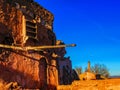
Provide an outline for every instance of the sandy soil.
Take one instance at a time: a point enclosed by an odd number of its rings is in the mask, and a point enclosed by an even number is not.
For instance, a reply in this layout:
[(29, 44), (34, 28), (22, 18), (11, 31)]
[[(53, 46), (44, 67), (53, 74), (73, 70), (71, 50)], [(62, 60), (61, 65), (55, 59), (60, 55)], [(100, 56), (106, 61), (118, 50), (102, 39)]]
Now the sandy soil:
[(73, 85), (66, 85), (68, 86), (62, 85), (57, 87), (59, 88), (56, 89), (61, 90), (120, 90), (120, 79), (107, 79), (105, 80), (95, 80), (81, 81), (75, 81), (71, 84)]

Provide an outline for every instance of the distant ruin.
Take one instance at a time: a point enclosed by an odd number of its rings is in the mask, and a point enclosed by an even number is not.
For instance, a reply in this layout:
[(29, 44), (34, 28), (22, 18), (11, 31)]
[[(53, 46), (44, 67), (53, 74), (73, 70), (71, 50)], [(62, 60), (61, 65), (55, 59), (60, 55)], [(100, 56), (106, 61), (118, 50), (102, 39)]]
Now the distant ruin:
[[(41, 49), (39, 50), (34, 48), (38, 46), (65, 45), (61, 40), (56, 40), (56, 37), (54, 32), (53, 31), (53, 22), (54, 18), (53, 14), (32, 0), (0, 0), (0, 79), (2, 79), (5, 83), (16, 82), (23, 88), (35, 89), (48, 90), (56, 90), (56, 86), (60, 84), (71, 84), (74, 79), (74, 74), (73, 74), (71, 62), (70, 57), (65, 57), (63, 56), (67, 53), (64, 47), (59, 48), (55, 48), (49, 49), (51, 48)], [(29, 50), (24, 47), (29, 47), (31, 48), (32, 46), (35, 47)]]
[(83, 73), (79, 75), (80, 80), (96, 80), (96, 74), (92, 72), (91, 71), (90, 61), (88, 61), (88, 63), (87, 70)]

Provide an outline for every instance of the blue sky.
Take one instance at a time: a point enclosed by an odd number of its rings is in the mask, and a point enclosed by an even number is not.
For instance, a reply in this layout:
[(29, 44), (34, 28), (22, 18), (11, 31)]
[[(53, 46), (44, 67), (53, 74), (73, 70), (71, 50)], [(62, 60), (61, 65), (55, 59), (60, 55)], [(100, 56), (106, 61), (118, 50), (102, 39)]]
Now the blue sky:
[(67, 52), (67, 55), (65, 56), (70, 56), (73, 64), (73, 68), (77, 66), (82, 66), (84, 69), (87, 65), (88, 60), (90, 60), (92, 65), (96, 64), (97, 63), (101, 64), (105, 64), (108, 68), (112, 76), (113, 75), (120, 75), (120, 34), (120, 1), (118, 0), (34, 0), (37, 2), (45, 8), (52, 12), (53, 13), (55, 18), (54, 21), (54, 29), (53, 29), (56, 34), (57, 39), (62, 40), (67, 44), (74, 43), (78, 44), (77, 45), (77, 47), (73, 48), (66, 48)]

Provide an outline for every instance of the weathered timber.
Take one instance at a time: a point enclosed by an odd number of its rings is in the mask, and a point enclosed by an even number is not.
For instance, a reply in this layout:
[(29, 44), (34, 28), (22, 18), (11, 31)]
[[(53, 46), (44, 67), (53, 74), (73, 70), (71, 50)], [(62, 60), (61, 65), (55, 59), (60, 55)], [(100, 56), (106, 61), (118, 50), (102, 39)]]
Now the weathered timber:
[(72, 44), (64, 45), (60, 45), (46, 46), (30, 46), (22, 47), (18, 46), (6, 45), (0, 44), (0, 47), (3, 48), (15, 49), (20, 50), (26, 51), (29, 50), (34, 50), (47, 49), (58, 48), (71, 47), (75, 47), (76, 45), (77, 44)]

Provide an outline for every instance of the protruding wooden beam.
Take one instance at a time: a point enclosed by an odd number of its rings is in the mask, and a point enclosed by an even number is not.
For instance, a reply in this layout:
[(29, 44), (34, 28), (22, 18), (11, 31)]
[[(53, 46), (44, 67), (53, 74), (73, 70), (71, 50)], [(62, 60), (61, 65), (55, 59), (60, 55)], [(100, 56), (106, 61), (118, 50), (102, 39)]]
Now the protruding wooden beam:
[(46, 49), (59, 48), (71, 47), (75, 47), (77, 45), (75, 44), (62, 45), (58, 45), (46, 46), (27, 46), (23, 47), (17, 46), (8, 45), (0, 44), (1, 49), (2, 48), (6, 48), (20, 50), (24, 51), (31, 50), (37, 50)]

